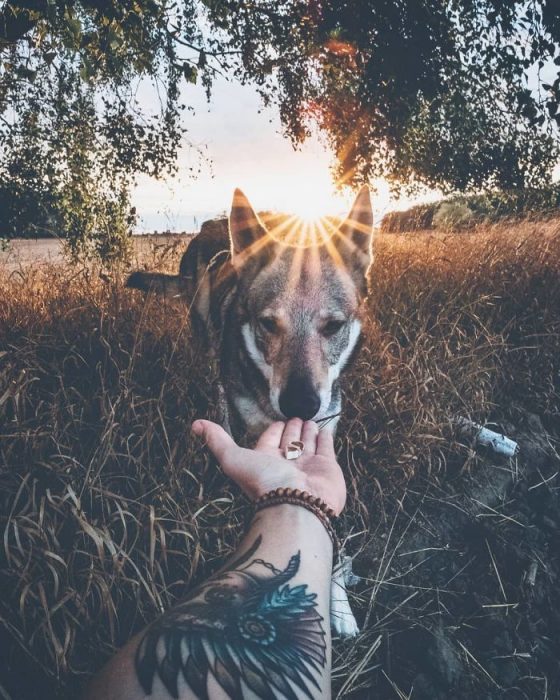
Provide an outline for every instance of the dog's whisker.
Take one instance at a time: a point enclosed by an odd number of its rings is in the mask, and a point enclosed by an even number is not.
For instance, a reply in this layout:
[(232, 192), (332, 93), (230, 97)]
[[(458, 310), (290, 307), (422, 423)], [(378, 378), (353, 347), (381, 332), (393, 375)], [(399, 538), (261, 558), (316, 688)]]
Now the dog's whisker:
[(318, 419), (315, 422), (319, 424), (319, 429), (321, 430), (333, 420), (340, 416), (342, 412), (340, 412)]

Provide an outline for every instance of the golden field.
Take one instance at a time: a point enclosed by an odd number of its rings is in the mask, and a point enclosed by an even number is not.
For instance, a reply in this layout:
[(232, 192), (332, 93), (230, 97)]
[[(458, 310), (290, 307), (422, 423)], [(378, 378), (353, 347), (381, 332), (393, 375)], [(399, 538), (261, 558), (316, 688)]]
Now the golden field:
[[(348, 481), (349, 500), (337, 527), (361, 579), (350, 595), (362, 632), (356, 640), (334, 643), (333, 691), (338, 698), (552, 698), (560, 696), (560, 455), (560, 220), (481, 228), (469, 234), (377, 235), (365, 341), (345, 387), (346, 402), (336, 445)], [(194, 416), (213, 416), (215, 369), (191, 347), (188, 319), (182, 307), (123, 288), (126, 271), (70, 264), (58, 259), (38, 265), (4, 260), (0, 267), (0, 641), (0, 695), (9, 698), (72, 698), (115, 649), (216, 567), (237, 541), (250, 508), (188, 431)], [(454, 422), (458, 416), (493, 424), (521, 443), (521, 454), (511, 461), (478, 451), (457, 437)], [(137, 259), (150, 268), (175, 271), (184, 240), (145, 241), (137, 249)]]

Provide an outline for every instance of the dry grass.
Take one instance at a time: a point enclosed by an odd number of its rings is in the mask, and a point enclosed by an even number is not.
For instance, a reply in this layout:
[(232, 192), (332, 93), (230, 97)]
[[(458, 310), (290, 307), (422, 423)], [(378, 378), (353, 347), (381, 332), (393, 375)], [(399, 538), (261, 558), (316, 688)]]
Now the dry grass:
[[(451, 697), (449, 687), (457, 688), (453, 697), (501, 697), (505, 676), (491, 664), (501, 645), (479, 642), (473, 632), (507, 615), (522, 562), (513, 563), (503, 538), (518, 537), (512, 519), (531, 529), (530, 515), (486, 500), (471, 477), (499, 468), (513, 478), (512, 466), (496, 464), (454, 440), (451, 420), (458, 415), (501, 422), (517, 429), (529, 413), (539, 415), (552, 436), (560, 421), (560, 225), (552, 222), (445, 237), (430, 234), (407, 236), (382, 235), (378, 240), (366, 342), (348, 381), (346, 407), (339, 434), (339, 456), (348, 477), (350, 499), (340, 527), (363, 580), (353, 601), (365, 631), (356, 642), (335, 644), (334, 689), (345, 697)], [(235, 544), (247, 511), (243, 501), (188, 433), (193, 416), (212, 415), (214, 370), (190, 348), (188, 323), (178, 307), (123, 289), (119, 273), (48, 265), (0, 273), (0, 528), (3, 538), (0, 560), (0, 647), (3, 655), (0, 694), (15, 698), (71, 698), (113, 649), (183, 594), (187, 585), (206, 576)], [(467, 513), (462, 498), (468, 487), (484, 508), (471, 517), (484, 524), (487, 546), (472, 549), (467, 537), (458, 562), (441, 561), (427, 572), (414, 550), (449, 549), (456, 521), (449, 521), (449, 540), (426, 548), (423, 536), (448, 521), (449, 503)], [(558, 668), (522, 667), (526, 657), (518, 657), (510, 684), (526, 697), (553, 697)], [(409, 651), (415, 643), (426, 646), (426, 639), (435, 640), (438, 655), (469, 670), (468, 682), (453, 675), (445, 689), (442, 669)], [(552, 587), (558, 570), (558, 551), (527, 530), (533, 553), (547, 550), (550, 560), (539, 563)], [(463, 565), (486, 600), (475, 613), (454, 584), (465, 585)], [(175, 268), (178, 248), (172, 245), (148, 253), (159, 266)], [(538, 489), (538, 481), (552, 476), (544, 465), (531, 493), (558, 493), (554, 478)], [(504, 657), (526, 652), (504, 645)], [(441, 573), (448, 587), (433, 582)]]

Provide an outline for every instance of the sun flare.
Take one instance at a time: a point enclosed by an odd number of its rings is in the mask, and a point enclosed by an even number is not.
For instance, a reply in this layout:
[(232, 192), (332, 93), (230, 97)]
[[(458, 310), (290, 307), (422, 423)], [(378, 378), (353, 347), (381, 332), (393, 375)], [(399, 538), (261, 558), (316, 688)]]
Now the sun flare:
[(333, 193), (332, 187), (318, 186), (322, 183), (305, 184), (301, 181), (299, 188), (295, 187), (286, 188), (275, 192), (273, 212), (263, 218), (263, 222), (271, 236), (278, 242), (289, 247), (306, 248), (324, 244), (335, 233), (333, 223), (338, 217), (341, 221), (351, 202), (348, 193)]
[(314, 224), (328, 214), (333, 214), (332, 198), (313, 196), (303, 196), (295, 198), (291, 203), (290, 212), (302, 222), (308, 224)]
[(271, 214), (262, 218), (264, 224), (270, 237), (283, 246), (290, 248), (309, 248), (326, 245), (330, 253), (330, 240), (338, 228), (338, 223), (336, 217), (326, 217), (322, 216), (311, 219), (306, 219), (297, 215)]
[(349, 206), (349, 197), (337, 193), (333, 194), (332, 189), (325, 187), (308, 187), (291, 188), (285, 202), (282, 202), (284, 211), (288, 212), (298, 218), (299, 220), (309, 224), (315, 223), (326, 216), (339, 215), (343, 213)]

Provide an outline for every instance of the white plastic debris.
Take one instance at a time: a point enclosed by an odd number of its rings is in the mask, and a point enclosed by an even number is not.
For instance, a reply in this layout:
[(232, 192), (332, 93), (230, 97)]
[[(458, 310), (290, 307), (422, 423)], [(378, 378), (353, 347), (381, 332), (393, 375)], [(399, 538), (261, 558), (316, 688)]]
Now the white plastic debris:
[(465, 418), (459, 418), (457, 422), (460, 432), (474, 439), (475, 444), (490, 448), (497, 453), (509, 457), (514, 457), (519, 450), (518, 443), (502, 434), (498, 433)]

